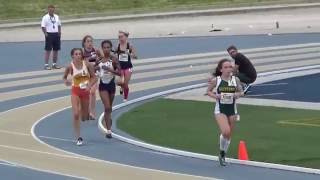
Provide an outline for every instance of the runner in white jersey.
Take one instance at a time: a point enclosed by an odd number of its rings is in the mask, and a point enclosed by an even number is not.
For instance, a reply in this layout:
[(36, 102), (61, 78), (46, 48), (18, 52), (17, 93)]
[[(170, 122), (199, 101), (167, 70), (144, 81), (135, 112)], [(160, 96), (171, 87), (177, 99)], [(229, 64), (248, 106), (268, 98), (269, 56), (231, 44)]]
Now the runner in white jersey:
[(116, 90), (115, 79), (116, 75), (120, 76), (120, 67), (119, 62), (116, 56), (113, 56), (111, 53), (112, 46), (112, 42), (108, 40), (104, 40), (101, 44), (101, 47), (103, 51), (103, 57), (97, 68), (99, 71), (100, 82), (99, 87), (99, 92), (102, 102), (104, 106), (104, 116), (105, 124), (107, 129), (106, 138), (112, 138), (112, 134), (111, 130), (112, 122), (111, 116), (112, 110), (112, 106)]

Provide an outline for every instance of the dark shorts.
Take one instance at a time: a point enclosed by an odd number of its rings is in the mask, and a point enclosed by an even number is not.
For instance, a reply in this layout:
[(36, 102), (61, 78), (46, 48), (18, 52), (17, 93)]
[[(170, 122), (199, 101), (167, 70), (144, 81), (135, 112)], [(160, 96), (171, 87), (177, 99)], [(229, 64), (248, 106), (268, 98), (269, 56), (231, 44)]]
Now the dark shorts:
[(105, 84), (101, 81), (100, 80), (99, 87), (99, 91), (108, 91), (110, 95), (111, 94), (115, 94), (116, 90), (116, 87), (114, 79), (108, 84)]
[(237, 76), (240, 80), (242, 82), (246, 84), (250, 84), (254, 82), (256, 79), (255, 77), (254, 79), (247, 76), (246, 74), (242, 73), (239, 72)]
[(45, 50), (48, 51), (52, 51), (50, 50), (57, 51), (61, 49), (61, 44), (60, 37), (59, 33), (48, 33), (48, 35), (45, 39)]

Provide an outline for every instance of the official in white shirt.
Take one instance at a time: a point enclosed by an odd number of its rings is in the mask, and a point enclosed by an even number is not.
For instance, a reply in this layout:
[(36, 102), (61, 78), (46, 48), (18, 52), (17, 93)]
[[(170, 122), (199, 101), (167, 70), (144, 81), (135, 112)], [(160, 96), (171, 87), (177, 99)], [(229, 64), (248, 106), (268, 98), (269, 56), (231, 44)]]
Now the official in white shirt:
[[(54, 14), (55, 8), (53, 5), (49, 5), (48, 8), (48, 14), (44, 15), (42, 19), (41, 26), (43, 32), (45, 36), (45, 67), (43, 67), (47, 70), (55, 69), (59, 69), (61, 68), (57, 65), (58, 55), (58, 51), (60, 50), (61, 42), (60, 37), (61, 39), (61, 22), (58, 15)], [(50, 58), (51, 51), (53, 51), (52, 60), (53, 62), (51, 68), (49, 65), (49, 56)]]

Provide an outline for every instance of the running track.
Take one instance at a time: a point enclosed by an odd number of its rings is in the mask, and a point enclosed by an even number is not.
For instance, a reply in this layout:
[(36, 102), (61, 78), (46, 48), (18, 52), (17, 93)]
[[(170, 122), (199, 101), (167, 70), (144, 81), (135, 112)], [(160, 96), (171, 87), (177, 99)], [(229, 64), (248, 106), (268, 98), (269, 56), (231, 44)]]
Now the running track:
[[(0, 93), (1, 113), (0, 130), (2, 140), (0, 145), (1, 159), (31, 167), (58, 172), (63, 175), (71, 175), (96, 179), (103, 179), (112, 174), (113, 179), (126, 179), (130, 177), (134, 179), (171, 179), (198, 179), (198, 176), (227, 179), (263, 179), (316, 179), (320, 177), (314, 175), (236, 165), (232, 164), (226, 168), (220, 168), (215, 162), (160, 153), (123, 143), (115, 139), (107, 141), (97, 129), (97, 125), (93, 122), (84, 124), (83, 133), (88, 143), (80, 148), (75, 146), (71, 143), (72, 139), (70, 118), (71, 113), (69, 108), (47, 117), (36, 126), (35, 133), (43, 141), (54, 147), (85, 156), (76, 155), (63, 152), (35, 141), (30, 134), (30, 130), (33, 124), (42, 117), (50, 113), (69, 106), (69, 98), (62, 96), (67, 96), (70, 92), (60, 83), (61, 71), (52, 71), (48, 74), (43, 71), (35, 71), (31, 73), (17, 73), (36, 69), (37, 65), (32, 60), (30, 67), (18, 69), (15, 74), (5, 75), (0, 75)], [(208, 72), (214, 67), (214, 63), (221, 57), (226, 56), (222, 53), (206, 57), (195, 57), (182, 61), (176, 58), (167, 60), (159, 59), (138, 60), (136, 64), (135, 73), (132, 83), (132, 91), (131, 98), (135, 98), (161, 91), (198, 83), (204, 82)], [(318, 64), (320, 44), (309, 44), (309, 45), (268, 49), (248, 50), (247, 55), (251, 57), (260, 72)], [(227, 45), (223, 43), (216, 47), (205, 45), (212, 44), (219, 44), (217, 40), (222, 42), (223, 38), (190, 38), (168, 39), (140, 39), (141, 43), (145, 41), (151, 43), (142, 49), (147, 52), (141, 57), (152, 57), (183, 54), (213, 50), (223, 50)], [(280, 36), (264, 41), (263, 46), (272, 46), (312, 42), (316, 41), (317, 34), (292, 34)], [(240, 47), (249, 48), (257, 47), (262, 37), (258, 36), (236, 36), (235, 38)], [(167, 41), (178, 43), (184, 41), (187, 52), (181, 48), (174, 52), (169, 47), (159, 51), (158, 45)], [(20, 44), (10, 43), (5, 46), (15, 48), (28, 45), (30, 54), (42, 53), (39, 49), (40, 43), (33, 42)], [(155, 171), (109, 163), (105, 161), (161, 170)], [(52, 100), (5, 112), (4, 111), (17, 107), (49, 99)], [(16, 64), (21, 54), (12, 54), (12, 64)], [(35, 179), (41, 179), (42, 172), (33, 171)], [(102, 108), (100, 102), (97, 109), (99, 114)], [(161, 171), (169, 171), (181, 174), (166, 173)], [(11, 66), (7, 66), (6, 70), (0, 71), (5, 73)], [(115, 105), (119, 103), (119, 97), (117, 97)], [(228, 43), (230, 37), (225, 37)], [(291, 38), (297, 38), (296, 43)], [(187, 176), (182, 174), (189, 174), (193, 176)], [(149, 52), (155, 52), (153, 56)], [(115, 116), (122, 112), (116, 112)], [(188, 67), (193, 64), (193, 68)], [(164, 51), (169, 50), (168, 54)]]

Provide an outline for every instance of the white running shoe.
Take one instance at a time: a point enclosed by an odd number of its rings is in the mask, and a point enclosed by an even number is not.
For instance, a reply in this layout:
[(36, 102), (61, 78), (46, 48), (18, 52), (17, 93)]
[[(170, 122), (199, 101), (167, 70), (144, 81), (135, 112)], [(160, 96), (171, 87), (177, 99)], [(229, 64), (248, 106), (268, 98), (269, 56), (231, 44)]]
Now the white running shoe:
[(83, 145), (83, 139), (80, 137), (79, 137), (76, 143), (77, 146), (79, 146)]

